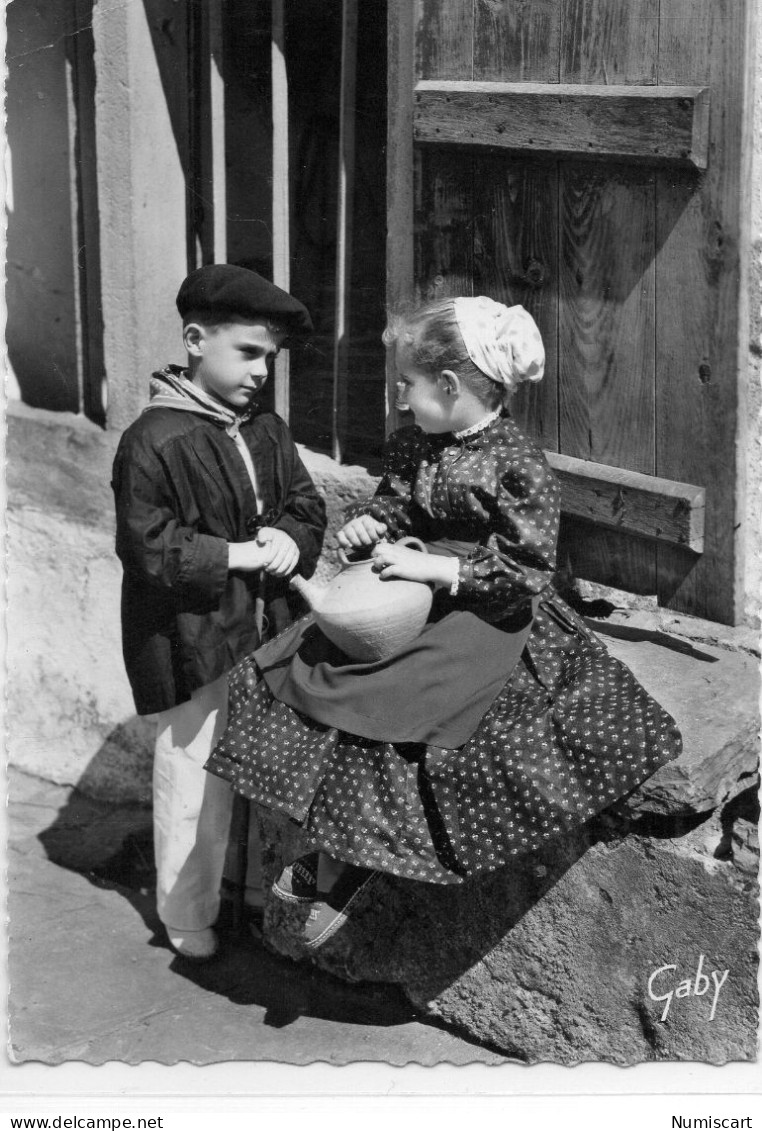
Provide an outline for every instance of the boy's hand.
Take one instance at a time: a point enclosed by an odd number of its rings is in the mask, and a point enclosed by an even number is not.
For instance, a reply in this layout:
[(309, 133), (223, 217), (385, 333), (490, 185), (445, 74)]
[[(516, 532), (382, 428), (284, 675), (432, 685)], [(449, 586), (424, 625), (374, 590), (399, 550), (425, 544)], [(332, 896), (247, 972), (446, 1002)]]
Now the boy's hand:
[(264, 566), (266, 572), (278, 577), (283, 577), (293, 572), (299, 562), (300, 552), (296, 543), (287, 533), (280, 529), (263, 527), (259, 530), (256, 541), (257, 545), (263, 549), (266, 555)]
[(433, 584), (438, 587), (451, 586), (457, 575), (458, 567), (458, 558), (439, 555), (427, 554), (403, 545), (391, 543), (380, 543), (374, 549), (372, 555), (374, 566), (383, 581), (397, 578)]
[(361, 515), (344, 524), (337, 534), (337, 540), (341, 548), (345, 550), (352, 549), (360, 549), (364, 547), (373, 545), (383, 538), (387, 530), (386, 524), (378, 521), (368, 515)]
[(249, 572), (259, 570), (265, 567), (269, 557), (269, 550), (267, 546), (262, 546), (256, 540), (239, 543), (228, 543), (228, 567), (230, 571), (238, 571)]

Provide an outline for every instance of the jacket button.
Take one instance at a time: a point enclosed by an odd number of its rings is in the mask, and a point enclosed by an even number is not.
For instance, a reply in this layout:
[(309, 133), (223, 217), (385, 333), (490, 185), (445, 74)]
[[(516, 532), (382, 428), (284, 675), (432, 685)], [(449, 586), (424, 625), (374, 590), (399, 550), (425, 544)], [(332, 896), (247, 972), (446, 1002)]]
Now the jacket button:
[(259, 523), (258, 518), (253, 517), (246, 520), (246, 529), (247, 533), (252, 534), (256, 533), (259, 528)]

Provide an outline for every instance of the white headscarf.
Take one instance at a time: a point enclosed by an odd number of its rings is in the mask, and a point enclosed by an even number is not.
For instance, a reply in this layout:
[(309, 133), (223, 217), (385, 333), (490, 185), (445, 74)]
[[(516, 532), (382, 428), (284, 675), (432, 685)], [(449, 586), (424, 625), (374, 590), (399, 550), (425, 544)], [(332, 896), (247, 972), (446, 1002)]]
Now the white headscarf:
[(545, 355), (541, 337), (534, 319), (521, 305), (508, 307), (485, 296), (473, 297), (460, 297), (453, 300), (457, 323), (470, 359), (485, 375), (503, 386), (506, 394), (511, 392), (521, 380), (539, 381), (544, 374)]

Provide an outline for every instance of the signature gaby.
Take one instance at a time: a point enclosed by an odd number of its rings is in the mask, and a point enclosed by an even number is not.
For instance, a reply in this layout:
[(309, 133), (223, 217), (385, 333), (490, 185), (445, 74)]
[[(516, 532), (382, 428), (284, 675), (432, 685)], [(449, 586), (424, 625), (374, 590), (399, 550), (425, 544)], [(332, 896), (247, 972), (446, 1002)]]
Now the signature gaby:
[[(674, 997), (683, 998), (690, 996), (702, 996), (710, 990), (710, 978), (702, 972), (705, 956), (700, 954), (694, 978), (687, 978), (679, 982), (676, 988), (666, 988), (674, 978), (670, 979), (669, 972), (674, 972), (678, 967), (674, 964), (663, 965), (652, 972), (648, 981), (648, 993), (651, 1000), (665, 1003), (661, 1017), (662, 1023), (666, 1020)], [(714, 987), (710, 1014), (708, 1020), (714, 1020), (720, 991), (729, 975), (729, 968), (721, 973), (715, 969), (711, 973), (711, 983)], [(655, 993), (655, 989), (666, 989), (661, 993)]]

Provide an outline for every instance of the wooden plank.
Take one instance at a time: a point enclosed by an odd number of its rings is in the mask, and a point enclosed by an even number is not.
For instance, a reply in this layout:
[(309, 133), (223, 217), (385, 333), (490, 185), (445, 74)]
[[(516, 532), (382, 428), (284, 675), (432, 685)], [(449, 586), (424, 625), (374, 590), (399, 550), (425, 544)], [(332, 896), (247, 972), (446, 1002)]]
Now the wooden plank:
[(656, 83), (659, 28), (659, 0), (629, 0), (625, 3), (613, 3), (609, 0), (567, 0), (564, 13), (560, 82), (609, 83), (624, 83), (638, 85), (652, 85)]
[(726, 623), (735, 623), (743, 612), (743, 578), (739, 538), (744, 538), (738, 399), (744, 359), (737, 340), (746, 327), (741, 316), (743, 256), (750, 241), (741, 229), (751, 180), (743, 171), (744, 150), (749, 154), (749, 100), (744, 90), (754, 38), (749, 26), (755, 6), (740, 0), (731, 5), (713, 0), (662, 0), (658, 82), (702, 83), (712, 88), (711, 159), (706, 176), (699, 180), (684, 172), (677, 176), (659, 175), (657, 183), (657, 282), (658, 308), (657, 473), (707, 483), (706, 550), (698, 562), (665, 547), (658, 550), (658, 596), (669, 607)]
[(654, 470), (654, 175), (644, 170), (596, 170), (577, 164), (563, 168), (561, 215), (562, 235), (560, 276), (561, 450), (570, 455), (652, 474)]
[[(272, 109), (272, 166), (273, 282), (288, 292), (290, 285), (290, 234), (288, 81), (285, 52), (285, 23), (284, 0), (272, 0), (272, 36), (271, 59)], [(290, 413), (290, 367), (288, 351), (282, 351), (275, 360), (273, 377), (275, 411), (288, 423)]]
[(653, 597), (656, 583), (654, 561), (657, 544), (647, 539), (642, 539), (562, 513), (557, 550), (557, 570), (570, 579), (583, 579), (627, 593)]
[(474, 245), (473, 256), (474, 290), (510, 305), (520, 303), (534, 316), (542, 335), (546, 354), (545, 375), (543, 381), (525, 383), (519, 387), (512, 403), (512, 413), (526, 431), (549, 449), (558, 446), (558, 355), (557, 348), (558, 292), (556, 283), (558, 251), (558, 177), (556, 168), (500, 155), (479, 157), (475, 165), (475, 182), (478, 186), (474, 204)]
[(346, 446), (348, 358), (349, 348), (349, 299), (352, 257), (352, 226), (355, 161), (355, 105), (358, 21), (357, 0), (343, 0), (342, 13), (342, 41), (339, 118), (339, 146), (336, 287), (332, 403), (332, 453), (335, 460), (340, 463)]
[(413, 0), (407, 0), (408, 5), (415, 6), (415, 69), (417, 78), (458, 79), (471, 79), (473, 75), (473, 39), (474, 23), (473, 0)]
[[(557, 266), (558, 256), (558, 164), (538, 163), (507, 154), (484, 154), (475, 161), (474, 240), (474, 289), (505, 302), (522, 304), (536, 319), (545, 344), (546, 364), (543, 382), (520, 385), (510, 409), (524, 429), (548, 448), (558, 448), (558, 363), (557, 340), (558, 310)], [(514, 0), (476, 0), (474, 15), (474, 79), (510, 82), (558, 82), (562, 6), (555, 0), (533, 0), (517, 5)]]
[(415, 273), (417, 298), (421, 301), (433, 301), (440, 298), (472, 294), (474, 270), (473, 257), (473, 162), (470, 155), (461, 155), (456, 162), (442, 151), (432, 150), (421, 154), (418, 164), (419, 178), (415, 214), (416, 254)]
[(68, 50), (73, 70), (74, 102), (76, 109), (76, 128), (71, 146), (71, 159), (75, 165), (75, 199), (79, 202), (73, 228), (77, 238), (74, 260), (77, 270), (75, 295), (78, 299), (81, 321), (82, 379), (82, 410), (86, 416), (102, 426), (106, 425), (106, 413), (108, 396), (103, 345), (103, 332), (97, 168), (93, 156), (96, 150), (95, 92), (96, 80), (91, 19), (84, 0), (75, 0), (74, 10), (69, 14), (73, 24)]
[(705, 488), (677, 482), (575, 458), (553, 452), (545, 452), (548, 460), (560, 479), (562, 490), (562, 509), (565, 513), (630, 534), (680, 546), (695, 553), (701, 553), (704, 545)]
[[(416, 296), (422, 300), (433, 300), (441, 297), (472, 294), (473, 284), (473, 162), (470, 154), (464, 153), (455, 158), (431, 152), (421, 153), (416, 158), (415, 219), (415, 264)], [(471, 78), (473, 68), (473, 0), (416, 0), (416, 74), (422, 77), (433, 76), (439, 79)]]
[[(388, 0), (387, 191), (386, 292), (387, 309), (394, 310), (412, 296), (414, 284), (414, 182), (412, 112), (414, 73), (414, 9), (409, 0)], [(386, 434), (399, 427), (399, 414), (394, 410), (396, 373), (393, 351), (388, 349), (386, 360)]]
[(203, 105), (203, 61), (205, 49), (204, 14), (200, 6), (189, 1), (187, 8), (187, 58), (188, 62), (187, 95), (189, 111), (186, 192), (186, 258), (188, 274), (204, 264), (203, 233), (203, 199), (202, 136), (206, 117)]
[(530, 81), (551, 83), (559, 81), (559, 58), (561, 19), (561, 7), (556, 0), (535, 0), (517, 5), (514, 0), (476, 0), (474, 12), (474, 79), (520, 82)]
[(420, 81), (415, 89), (414, 138), (425, 143), (486, 147), (530, 152), (603, 158), (687, 163), (701, 169), (707, 166), (709, 91), (701, 87), (613, 87), (593, 85), (447, 81)]
[[(471, 216), (473, 192), (471, 159), (466, 157), (456, 162), (413, 158), (412, 102), (415, 77), (470, 78), (473, 72), (473, 5), (471, 0), (389, 0), (389, 148), (388, 175), (391, 232), (388, 247), (390, 278), (388, 295), (394, 304), (410, 295), (405, 283), (412, 253), (416, 298), (434, 298), (440, 294), (471, 294), (472, 253)], [(388, 430), (400, 426), (401, 416), (393, 410), (396, 376), (391, 350), (387, 359)], [(392, 262), (397, 254), (401, 262)]]
[[(596, 170), (560, 162), (561, 225), (559, 345), (562, 413), (560, 422), (561, 450), (571, 455), (651, 474), (654, 470), (654, 288), (653, 173), (631, 165)], [(651, 82), (652, 69), (640, 55), (646, 42), (630, 24), (629, 8), (646, 13), (637, 0), (632, 5), (603, 3), (599, 0), (562, 0), (564, 36), (559, 81), (586, 84), (604, 83), (619, 88), (643, 67)], [(656, 550), (653, 543), (567, 516), (561, 525), (560, 560), (569, 554), (578, 576), (634, 592), (654, 594)], [(592, 26), (604, 11), (612, 25), (593, 34)], [(575, 35), (573, 28), (586, 28), (590, 34)]]
[(222, 0), (211, 0), (206, 9), (208, 24), (209, 62), (209, 122), (211, 203), (212, 207), (212, 248), (213, 262), (227, 263), (227, 208), (225, 122), (225, 103)]
[[(651, 474), (654, 470), (654, 175), (644, 170), (603, 170), (577, 165), (561, 167), (561, 228), (559, 341), (560, 411), (560, 450), (568, 455)], [(577, 574), (609, 584), (616, 566), (617, 587), (638, 592), (656, 592), (655, 553), (654, 546), (601, 531), (597, 534), (582, 530), (572, 553)]]
[(187, 253), (189, 270), (208, 263), (223, 263), (227, 261), (227, 185), (225, 141), (225, 90), (223, 76), (223, 31), (222, 0), (214, 0), (208, 5), (190, 5), (188, 27), (190, 68), (188, 96), (193, 124), (189, 137), (188, 216), (188, 234)]

